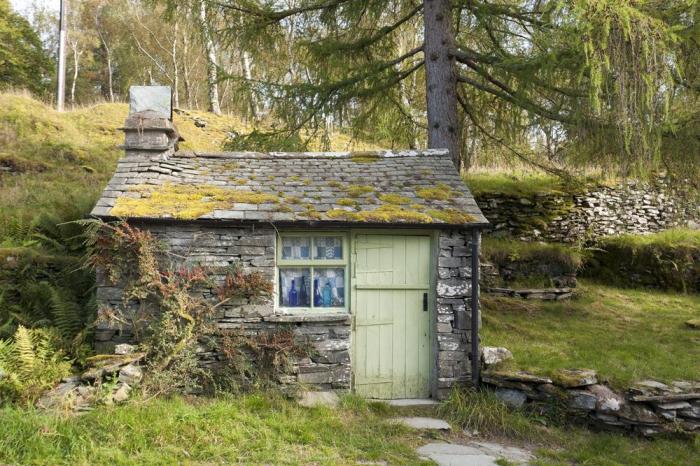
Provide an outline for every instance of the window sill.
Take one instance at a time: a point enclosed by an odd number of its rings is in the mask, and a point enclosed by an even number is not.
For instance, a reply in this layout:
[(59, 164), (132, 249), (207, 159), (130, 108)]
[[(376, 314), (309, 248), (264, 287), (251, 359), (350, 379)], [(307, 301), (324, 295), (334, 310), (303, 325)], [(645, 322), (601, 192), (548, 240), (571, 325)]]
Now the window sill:
[(343, 312), (324, 313), (316, 312), (311, 313), (277, 314), (271, 315), (264, 317), (264, 321), (271, 322), (338, 322), (349, 321), (351, 316), (348, 312), (343, 311)]

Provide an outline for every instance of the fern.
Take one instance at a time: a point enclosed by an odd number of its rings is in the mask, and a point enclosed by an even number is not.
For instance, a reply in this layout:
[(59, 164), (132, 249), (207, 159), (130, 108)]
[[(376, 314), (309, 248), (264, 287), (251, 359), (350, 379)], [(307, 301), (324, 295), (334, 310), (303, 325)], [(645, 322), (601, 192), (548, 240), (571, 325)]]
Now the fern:
[(33, 336), (27, 328), (23, 326), (19, 326), (14, 336), (15, 358), (15, 363), (14, 372), (15, 372), (24, 377), (30, 376), (34, 371), (37, 364), (37, 356), (34, 351), (35, 343)]
[(0, 371), (2, 375), (0, 379), (0, 402), (13, 401), (31, 402), (40, 396), (42, 392), (50, 388), (59, 380), (69, 374), (71, 365), (62, 352), (55, 345), (56, 336), (48, 329), (29, 329), (20, 325), (10, 341), (0, 340)]
[(82, 309), (73, 296), (70, 296), (68, 291), (51, 288), (49, 301), (53, 316), (53, 323), (64, 340), (69, 341), (73, 339), (85, 326)]

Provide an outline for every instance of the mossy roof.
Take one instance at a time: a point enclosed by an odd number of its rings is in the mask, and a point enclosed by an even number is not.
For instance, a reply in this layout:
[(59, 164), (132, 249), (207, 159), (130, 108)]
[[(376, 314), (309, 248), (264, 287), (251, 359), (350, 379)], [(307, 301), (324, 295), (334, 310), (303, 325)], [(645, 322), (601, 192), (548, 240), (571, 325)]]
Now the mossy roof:
[[(120, 160), (116, 171), (92, 212), (94, 216), (105, 218), (119, 217), (126, 218), (189, 219), (285, 223), (306, 222), (322, 223), (437, 225), (483, 225), (488, 224), (473, 197), (453, 166), (448, 152), (439, 150), (394, 152), (390, 151), (361, 152), (361, 164), (357, 153), (345, 152), (302, 153), (210, 153), (178, 152), (164, 160), (161, 155), (126, 156)], [(391, 200), (401, 198), (401, 205)]]

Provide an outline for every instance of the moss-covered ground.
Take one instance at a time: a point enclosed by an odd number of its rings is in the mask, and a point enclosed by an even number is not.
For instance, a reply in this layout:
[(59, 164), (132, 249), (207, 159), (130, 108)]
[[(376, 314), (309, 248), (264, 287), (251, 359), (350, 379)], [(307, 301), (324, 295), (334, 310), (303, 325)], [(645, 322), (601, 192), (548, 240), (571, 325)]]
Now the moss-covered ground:
[(577, 297), (569, 301), (551, 302), (482, 296), (483, 318), (482, 336), (484, 344), (492, 346), (505, 346), (514, 353), (513, 366), (546, 374), (561, 368), (585, 368), (596, 369), (600, 375), (616, 386), (623, 387), (631, 382), (648, 378), (666, 381), (683, 379), (700, 381), (700, 332), (689, 327), (685, 322), (700, 315), (700, 295), (617, 288), (600, 285), (589, 281), (581, 281), (577, 290)]

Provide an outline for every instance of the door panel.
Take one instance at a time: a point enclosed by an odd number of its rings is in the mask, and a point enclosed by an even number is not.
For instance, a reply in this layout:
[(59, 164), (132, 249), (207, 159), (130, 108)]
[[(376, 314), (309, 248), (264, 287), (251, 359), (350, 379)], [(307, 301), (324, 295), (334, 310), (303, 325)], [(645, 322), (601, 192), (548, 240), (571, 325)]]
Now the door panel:
[(362, 396), (384, 399), (429, 397), (430, 349), (430, 313), (423, 311), (423, 294), (428, 292), (430, 280), (430, 237), (420, 236), (357, 235), (355, 242), (354, 284), (355, 296), (353, 307), (355, 321), (353, 370), (355, 375), (355, 391)]

